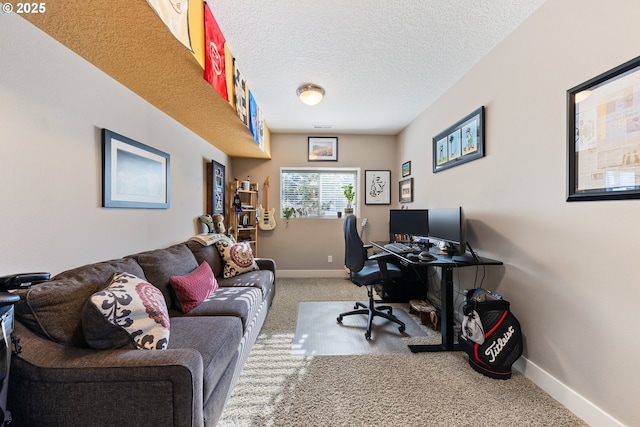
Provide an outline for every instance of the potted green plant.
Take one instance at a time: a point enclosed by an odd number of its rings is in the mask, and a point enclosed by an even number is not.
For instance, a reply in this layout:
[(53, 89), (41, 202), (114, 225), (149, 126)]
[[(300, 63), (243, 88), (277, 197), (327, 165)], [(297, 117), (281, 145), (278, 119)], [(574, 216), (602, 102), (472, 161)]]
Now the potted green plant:
[(344, 210), (345, 216), (353, 213), (354, 211), (353, 204), (352, 204), (355, 197), (355, 192), (352, 184), (350, 184), (342, 186), (343, 192), (344, 195), (347, 200), (347, 206)]
[(288, 223), (290, 218), (292, 217), (296, 217), (296, 212), (294, 208), (292, 207), (286, 207), (282, 209), (282, 214), (286, 221), (286, 223)]

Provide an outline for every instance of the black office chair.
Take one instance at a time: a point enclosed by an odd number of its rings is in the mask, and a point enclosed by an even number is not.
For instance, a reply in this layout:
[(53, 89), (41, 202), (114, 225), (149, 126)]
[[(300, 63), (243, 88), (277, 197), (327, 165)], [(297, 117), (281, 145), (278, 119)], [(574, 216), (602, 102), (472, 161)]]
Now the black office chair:
[(390, 254), (380, 253), (368, 258), (367, 250), (371, 247), (364, 245), (356, 229), (356, 216), (351, 214), (346, 217), (344, 224), (345, 246), (345, 264), (349, 271), (351, 281), (358, 286), (364, 286), (368, 288), (369, 306), (359, 302), (355, 303), (354, 310), (340, 314), (337, 319), (338, 323), (342, 323), (343, 317), (351, 315), (362, 314), (368, 314), (368, 323), (365, 335), (366, 339), (371, 339), (371, 333), (373, 318), (377, 316), (385, 318), (398, 324), (400, 333), (404, 332), (406, 325), (392, 314), (392, 307), (387, 305), (375, 306), (373, 291), (374, 285), (385, 283), (390, 280), (400, 278), (402, 273), (399, 267), (386, 261)]

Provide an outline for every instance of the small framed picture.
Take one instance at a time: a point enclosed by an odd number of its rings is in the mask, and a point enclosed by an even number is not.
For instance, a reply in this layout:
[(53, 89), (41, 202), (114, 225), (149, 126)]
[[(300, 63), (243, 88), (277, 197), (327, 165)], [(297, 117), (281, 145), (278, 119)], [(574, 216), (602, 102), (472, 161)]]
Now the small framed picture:
[(408, 161), (402, 164), (402, 177), (406, 177), (410, 175), (411, 175), (411, 161)]
[(365, 170), (365, 205), (387, 205), (391, 204), (391, 188), (390, 190), (391, 170)]
[(399, 203), (406, 203), (413, 202), (413, 178), (408, 178), (399, 182)]
[(338, 161), (338, 137), (308, 137), (308, 161)]

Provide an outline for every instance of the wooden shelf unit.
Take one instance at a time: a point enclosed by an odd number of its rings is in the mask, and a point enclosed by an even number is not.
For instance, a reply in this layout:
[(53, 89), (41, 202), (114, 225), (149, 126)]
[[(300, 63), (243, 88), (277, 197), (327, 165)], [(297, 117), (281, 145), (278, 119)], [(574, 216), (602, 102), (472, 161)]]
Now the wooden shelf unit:
[[(229, 234), (234, 237), (237, 242), (248, 242), (251, 246), (254, 257), (257, 256), (258, 236), (258, 222), (257, 218), (258, 198), (257, 184), (250, 184), (250, 190), (237, 189), (241, 184), (237, 182), (229, 182), (229, 203), (228, 210), (229, 214), (228, 223)], [(239, 196), (243, 207), (241, 212), (237, 213), (233, 204), (236, 192)]]

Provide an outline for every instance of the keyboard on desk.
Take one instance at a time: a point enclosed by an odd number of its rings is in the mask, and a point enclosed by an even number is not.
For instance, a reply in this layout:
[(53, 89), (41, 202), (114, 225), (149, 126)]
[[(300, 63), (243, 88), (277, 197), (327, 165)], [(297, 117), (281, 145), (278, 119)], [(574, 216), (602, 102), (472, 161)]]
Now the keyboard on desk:
[(401, 243), (396, 242), (394, 243), (389, 243), (384, 245), (384, 248), (392, 252), (399, 254), (404, 254), (412, 252), (416, 251), (415, 250), (415, 248), (406, 245)]

